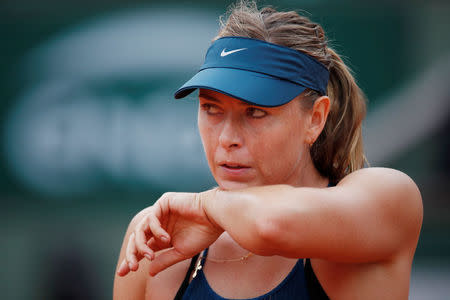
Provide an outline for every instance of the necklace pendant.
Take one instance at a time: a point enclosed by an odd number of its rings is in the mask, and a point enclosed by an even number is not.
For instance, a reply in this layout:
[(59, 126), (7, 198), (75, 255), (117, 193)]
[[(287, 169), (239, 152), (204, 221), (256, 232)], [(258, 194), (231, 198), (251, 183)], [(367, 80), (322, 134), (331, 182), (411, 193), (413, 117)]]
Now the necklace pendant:
[(197, 272), (202, 269), (201, 260), (199, 260), (194, 271), (192, 278), (195, 278), (197, 276)]

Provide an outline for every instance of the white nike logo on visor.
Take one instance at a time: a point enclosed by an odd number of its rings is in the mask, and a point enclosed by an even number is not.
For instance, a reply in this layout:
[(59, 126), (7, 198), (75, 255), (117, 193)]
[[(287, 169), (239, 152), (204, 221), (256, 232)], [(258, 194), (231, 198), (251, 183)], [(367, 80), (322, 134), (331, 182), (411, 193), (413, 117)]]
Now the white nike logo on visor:
[(224, 50), (227, 48), (224, 48), (221, 53), (220, 56), (223, 57), (233, 53), (237, 52), (248, 49), (246, 48), (242, 48), (228, 51)]

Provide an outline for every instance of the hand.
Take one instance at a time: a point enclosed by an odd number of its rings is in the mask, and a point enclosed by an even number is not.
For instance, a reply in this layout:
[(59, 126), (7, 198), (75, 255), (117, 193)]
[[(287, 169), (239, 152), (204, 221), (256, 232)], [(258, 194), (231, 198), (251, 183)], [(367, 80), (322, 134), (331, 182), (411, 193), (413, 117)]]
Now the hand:
[(216, 189), (200, 193), (166, 193), (151, 207), (135, 228), (128, 241), (126, 255), (117, 272), (119, 276), (124, 276), (130, 272), (138, 270), (138, 263), (142, 258), (146, 257), (151, 261), (149, 269), (150, 275), (153, 276), (172, 265), (181, 261), (192, 257), (213, 243), (220, 235), (224, 230), (211, 221), (205, 212), (204, 205), (205, 201), (211, 201), (215, 194)]

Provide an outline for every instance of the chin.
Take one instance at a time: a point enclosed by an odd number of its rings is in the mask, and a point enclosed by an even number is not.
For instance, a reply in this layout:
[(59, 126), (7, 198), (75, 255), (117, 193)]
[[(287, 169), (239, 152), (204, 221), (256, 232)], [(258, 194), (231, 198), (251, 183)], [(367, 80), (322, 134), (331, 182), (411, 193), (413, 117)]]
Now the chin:
[(245, 182), (229, 181), (219, 181), (218, 184), (219, 188), (223, 190), (235, 190), (242, 189), (254, 186), (257, 186), (257, 184), (249, 182)]

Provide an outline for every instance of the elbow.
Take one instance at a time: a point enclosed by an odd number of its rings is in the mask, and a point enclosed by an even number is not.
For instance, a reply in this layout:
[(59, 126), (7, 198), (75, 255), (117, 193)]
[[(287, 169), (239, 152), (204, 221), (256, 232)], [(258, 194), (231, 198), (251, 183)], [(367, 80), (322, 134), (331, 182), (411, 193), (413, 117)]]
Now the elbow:
[(409, 225), (410, 236), (414, 238), (416, 245), (419, 238), (420, 233), (423, 221), (423, 206), (422, 197), (419, 189), (412, 179), (408, 177), (408, 185), (407, 186), (408, 190), (406, 199), (405, 204), (401, 207), (408, 207), (409, 211), (408, 218), (404, 222)]

